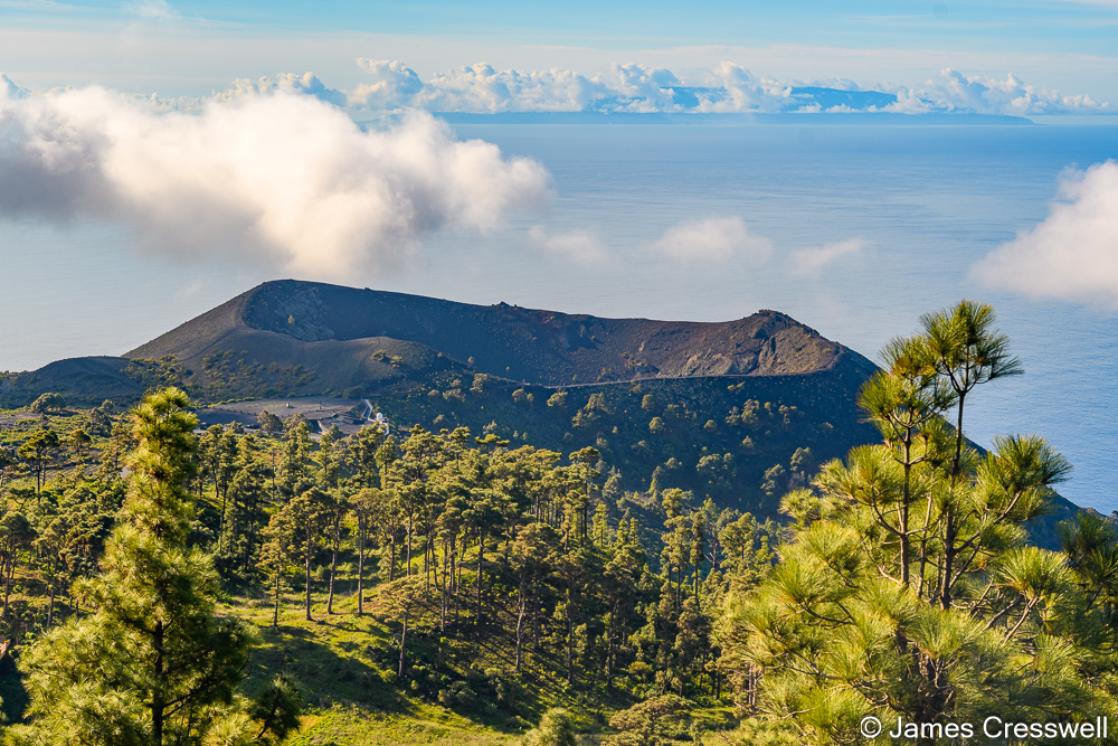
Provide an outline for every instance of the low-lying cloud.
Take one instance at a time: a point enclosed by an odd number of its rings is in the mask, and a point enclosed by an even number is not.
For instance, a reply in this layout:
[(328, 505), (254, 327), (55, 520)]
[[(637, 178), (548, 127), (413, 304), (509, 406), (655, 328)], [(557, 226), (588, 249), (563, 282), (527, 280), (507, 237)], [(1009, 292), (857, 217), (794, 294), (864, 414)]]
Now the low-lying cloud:
[(549, 192), (549, 176), (538, 162), (506, 157), (490, 142), (456, 140), (445, 126), (427, 114), (411, 113), (389, 129), (366, 132), (330, 101), (331, 92), (312, 75), (238, 84), (235, 95), (212, 97), (195, 113), (163, 112), (148, 102), (96, 87), (28, 95), (5, 78), (0, 83), (0, 217), (34, 216), (62, 224), (82, 218), (119, 222), (135, 229), (145, 247), (176, 255), (203, 254), (234, 255), (304, 276), (337, 279), (394, 265), (411, 252), (424, 235), (447, 227), (486, 231), (496, 228), (510, 210), (543, 200)]
[(908, 113), (947, 112), (1016, 115), (1037, 115), (1075, 113), (1095, 113), (1112, 111), (1110, 105), (1084, 94), (1065, 95), (1056, 91), (1043, 89), (1023, 81), (1010, 72), (1003, 77), (972, 76), (950, 68), (944, 68), (937, 77), (916, 88), (904, 88), (896, 91), (897, 101), (885, 108), (890, 111)]
[(226, 101), (276, 93), (300, 94), (312, 97), (338, 107), (346, 107), (351, 99), (346, 93), (328, 86), (310, 71), (302, 74), (286, 73), (273, 77), (266, 76), (255, 79), (236, 79), (230, 88), (220, 92), (212, 98), (217, 101)]
[(829, 243), (820, 246), (794, 250), (790, 255), (792, 270), (795, 274), (804, 275), (816, 274), (842, 258), (858, 254), (864, 249), (867, 244), (866, 239), (859, 237), (855, 237), (846, 240)]
[(561, 258), (587, 265), (600, 263), (606, 260), (608, 254), (605, 247), (597, 237), (588, 231), (576, 229), (567, 231), (551, 232), (541, 225), (530, 227), (529, 237), (534, 244), (546, 252)]
[(1045, 220), (1031, 229), (1024, 231), (983, 258), (972, 270), (972, 276), (989, 287), (1017, 292), (1031, 297), (1053, 299), (1096, 305), (1118, 310), (1118, 162), (1108, 161), (1082, 171), (1070, 172), (1062, 179), (1058, 196)]
[(659, 253), (681, 264), (698, 265), (724, 263), (734, 258), (742, 258), (757, 263), (764, 263), (772, 253), (772, 243), (766, 238), (752, 233), (740, 217), (716, 217), (685, 222), (669, 228), (661, 237), (649, 244), (649, 250)]
[(1034, 86), (1007, 72), (1003, 77), (973, 76), (948, 68), (919, 86), (861, 86), (854, 82), (794, 83), (765, 78), (729, 61), (686, 80), (671, 70), (632, 63), (614, 65), (608, 74), (588, 74), (569, 69), (501, 70), (483, 62), (434, 74), (426, 80), (401, 60), (358, 59), (369, 78), (348, 95), (348, 105), (356, 109), (383, 110), (417, 108), (437, 112), (494, 114), (516, 112), (687, 113), (774, 113), (859, 112), (1018, 115), (1113, 112), (1109, 104), (1085, 95), (1068, 95)]

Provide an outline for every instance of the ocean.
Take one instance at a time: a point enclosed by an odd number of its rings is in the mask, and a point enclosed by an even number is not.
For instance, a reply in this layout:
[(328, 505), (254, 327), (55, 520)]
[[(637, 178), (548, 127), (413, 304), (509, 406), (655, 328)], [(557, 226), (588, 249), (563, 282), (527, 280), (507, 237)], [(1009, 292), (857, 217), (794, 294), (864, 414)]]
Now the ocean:
[[(461, 137), (486, 138), (508, 152), (538, 158), (554, 175), (556, 199), (547, 218), (548, 230), (589, 231), (619, 258), (601, 265), (577, 266), (559, 258), (542, 274), (531, 249), (522, 249), (519, 260), (462, 266), (441, 286), (450, 296), (478, 295), (495, 283), (507, 289), (504, 299), (521, 304), (607, 314), (699, 319), (733, 318), (763, 307), (781, 310), (873, 359), (888, 338), (916, 331), (920, 314), (968, 297), (992, 303), (1027, 373), (987, 384), (974, 395), (967, 435), (987, 446), (998, 433), (1042, 434), (1073, 463), (1073, 475), (1059, 490), (1074, 502), (1106, 512), (1118, 510), (1118, 316), (1113, 311), (1060, 302), (1039, 301), (985, 288), (968, 278), (970, 267), (990, 250), (1045, 218), (1063, 172), (1118, 157), (1118, 126), (967, 126), (790, 124), (750, 126), (684, 124), (558, 125), (471, 124), (454, 127)], [(651, 254), (645, 246), (669, 226), (700, 217), (741, 216), (751, 232), (770, 239), (774, 251), (767, 263), (677, 267)], [(864, 239), (865, 248), (813, 275), (795, 272), (789, 263), (793, 251), (852, 238)]]
[[(979, 286), (969, 278), (970, 267), (990, 250), (1045, 218), (1063, 172), (1118, 157), (1118, 126), (841, 124), (830, 122), (750, 125), (728, 122), (677, 124), (454, 124), (458, 136), (493, 141), (509, 154), (537, 158), (553, 175), (553, 198), (487, 235), (448, 230), (423, 242), (395, 269), (341, 279), (345, 283), (488, 304), (499, 301), (570, 312), (699, 320), (737, 319), (764, 307), (782, 311), (872, 358), (890, 337), (915, 332), (920, 314), (968, 297), (993, 303), (1027, 374), (984, 386), (972, 398), (967, 434), (986, 446), (999, 433), (1040, 433), (1071, 460), (1075, 471), (1060, 491), (1075, 502), (1107, 512), (1118, 509), (1118, 314), (1104, 309), (1025, 298)], [(203, 262), (138, 252), (126, 227), (90, 223), (54, 229), (34, 220), (4, 224), (0, 263), (16, 279), (0, 297), (0, 316), (22, 322), (0, 326), (0, 369), (29, 369), (61, 357), (122, 353), (278, 273), (210, 258)], [(751, 236), (771, 247), (770, 256), (678, 264), (648, 247), (675, 226), (704, 218), (742, 218)], [(858, 238), (864, 247), (813, 273), (796, 271), (795, 251)], [(593, 247), (601, 261), (577, 261), (570, 246)]]

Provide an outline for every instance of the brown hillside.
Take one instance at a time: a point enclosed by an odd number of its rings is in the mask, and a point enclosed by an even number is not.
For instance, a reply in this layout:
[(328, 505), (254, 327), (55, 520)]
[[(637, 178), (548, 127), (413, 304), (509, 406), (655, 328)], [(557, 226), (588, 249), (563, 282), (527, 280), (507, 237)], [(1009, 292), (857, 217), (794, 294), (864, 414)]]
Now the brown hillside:
[(503, 305), (481, 306), (410, 295), (288, 280), (265, 283), (126, 354), (132, 359), (157, 359), (172, 356), (194, 371), (206, 371), (222, 354), (243, 356), (242, 366), (261, 364), (310, 370), (319, 383), (332, 389), (454, 365), (509, 379), (549, 386), (704, 376), (766, 376), (804, 374), (832, 369), (843, 355), (868, 374), (873, 364), (783, 314), (767, 310), (736, 321), (711, 323), (599, 318)]

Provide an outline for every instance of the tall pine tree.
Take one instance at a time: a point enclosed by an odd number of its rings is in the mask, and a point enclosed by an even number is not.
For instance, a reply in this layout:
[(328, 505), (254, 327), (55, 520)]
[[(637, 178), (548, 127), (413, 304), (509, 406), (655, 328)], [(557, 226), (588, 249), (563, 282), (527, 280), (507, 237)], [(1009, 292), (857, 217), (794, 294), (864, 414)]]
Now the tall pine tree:
[(215, 613), (218, 579), (210, 556), (187, 545), (194, 508), (188, 486), (196, 468), (195, 420), (184, 392), (171, 388), (149, 395), (131, 416), (137, 447), (131, 457), (128, 495), (101, 562), (101, 572), (77, 591), (86, 597), (87, 616), (74, 618), (44, 636), (26, 654), (31, 723), (23, 732), (29, 743), (152, 744), (198, 742), (231, 704), (247, 658), (247, 631), (238, 623)]

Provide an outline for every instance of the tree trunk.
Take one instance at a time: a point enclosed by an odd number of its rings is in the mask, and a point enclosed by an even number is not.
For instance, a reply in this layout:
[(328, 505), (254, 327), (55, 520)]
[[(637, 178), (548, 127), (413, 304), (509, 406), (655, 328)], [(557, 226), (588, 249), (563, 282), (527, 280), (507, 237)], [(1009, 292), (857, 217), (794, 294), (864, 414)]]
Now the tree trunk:
[(9, 602), (13, 579), (15, 561), (14, 563), (14, 557), (5, 561), (4, 566), (4, 574), (5, 586), (3, 611), (2, 615), (5, 620), (9, 615)]
[(900, 520), (900, 550), (901, 574), (902, 582), (906, 587), (910, 585), (910, 557), (909, 514), (911, 495), (911, 432), (906, 437), (904, 443), (904, 468), (902, 506)]
[(162, 620), (155, 623), (153, 638), (153, 646), (155, 650), (155, 660), (154, 669), (155, 679), (151, 702), (152, 732), (152, 743), (156, 746), (161, 746), (163, 741), (164, 719), (164, 700), (163, 681), (165, 673), (164, 668), (164, 628)]
[(328, 604), (327, 613), (331, 615), (334, 613), (333, 608), (336, 568), (340, 537), (340, 513), (336, 513), (334, 520), (332, 545), (328, 587)]
[(413, 521), (413, 516), (409, 514), (407, 523), (406, 536), (405, 559), (405, 576), (409, 578), (411, 574), (412, 556)]
[(450, 566), (449, 580), (451, 585), (450, 593), (451, 593), (453, 608), (453, 624), (457, 625), (458, 621), (459, 601), (460, 571), (460, 566), (457, 561), (456, 535), (452, 535), (449, 554)]
[(520, 674), (522, 666), (522, 650), (523, 630), (526, 613), (526, 600), (522, 581), (519, 589), (518, 610), (516, 629), (515, 652), (515, 672)]
[(565, 613), (566, 637), (566, 677), (568, 685), (573, 685), (574, 681), (574, 675), (573, 660), (574, 654), (573, 623), (571, 606), (573, 602), (573, 595), (571, 591), (570, 584), (568, 584), (567, 595), (567, 601)]
[[(945, 512), (944, 556), (943, 574), (940, 580), (940, 601), (942, 608), (946, 609), (951, 607), (953, 601), (952, 594), (952, 582), (951, 577), (954, 571), (954, 562), (957, 551), (955, 544), (958, 533), (957, 519), (953, 504), (949, 503)], [(952, 463), (951, 478), (951, 496), (954, 500), (954, 492), (961, 469), (961, 454), (964, 436), (963, 429), (965, 398), (965, 393), (960, 393), (957, 407), (955, 451)]]
[(274, 604), (272, 626), (273, 630), (278, 627), (278, 623), (280, 604), (280, 586), (281, 582), (280, 573), (277, 571), (275, 578), (274, 589), (273, 588)]
[(428, 531), (424, 537), (424, 550), (423, 559), (424, 581), (424, 588), (425, 592), (429, 592), (430, 588), (430, 568), (431, 564), (430, 559), (431, 551), (430, 532)]
[(484, 559), (485, 537), (483, 530), (479, 529), (479, 536), (478, 557), (476, 577), (476, 601), (475, 622), (476, 626), (481, 624), (482, 602), (482, 588)]
[(364, 567), (365, 551), (365, 535), (366, 531), (365, 520), (362, 516), (358, 516), (358, 548), (357, 583), (357, 612), (359, 616), (363, 614)]
[(456, 542), (456, 536), (452, 535), (450, 540), (449, 551), (450, 574), (451, 588), (450, 590), (451, 594), (456, 596), (458, 592), (458, 583), (459, 579), (457, 574), (456, 551), (457, 553)]
[(406, 669), (406, 646), (409, 620), (410, 604), (405, 604), (400, 639), (399, 657), (397, 674), (398, 678), (402, 680)]
[(450, 582), (448, 577), (449, 573), (448, 542), (444, 537), (443, 544), (443, 551), (441, 557), (442, 571), (440, 576), (436, 563), (435, 577), (436, 585), (440, 594), (440, 618), (439, 625), (440, 633), (445, 633), (447, 614), (449, 606), (449, 594)]
[(226, 544), (227, 518), (227, 489), (221, 489), (221, 516), (219, 526), (218, 545), (219, 552)]
[(312, 547), (311, 540), (308, 535), (305, 550), (305, 617), (307, 621), (312, 620), (311, 608), (312, 604), (311, 597), (311, 563)]

